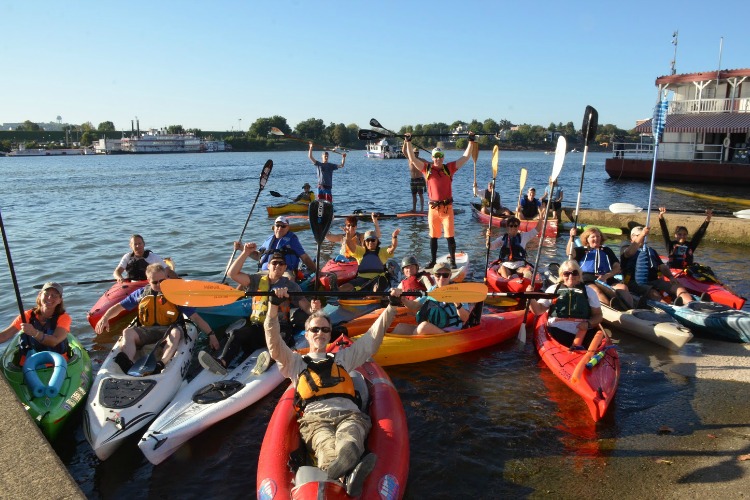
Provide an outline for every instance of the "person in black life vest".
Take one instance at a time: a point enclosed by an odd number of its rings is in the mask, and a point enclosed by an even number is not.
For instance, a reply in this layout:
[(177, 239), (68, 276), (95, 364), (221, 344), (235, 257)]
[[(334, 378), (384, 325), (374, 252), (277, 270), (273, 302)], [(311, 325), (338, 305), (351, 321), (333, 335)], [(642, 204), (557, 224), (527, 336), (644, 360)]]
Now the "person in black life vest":
[(547, 325), (550, 335), (561, 344), (572, 349), (588, 347), (595, 336), (603, 318), (600, 301), (596, 293), (593, 289), (582, 282), (582, 272), (577, 262), (569, 259), (560, 266), (558, 283), (549, 287), (545, 292), (557, 294), (557, 298), (551, 299), (530, 300), (529, 307), (536, 316), (549, 312)]
[(487, 189), (482, 192), (481, 207), (481, 212), (485, 214), (490, 214), (490, 207), (491, 207), (493, 216), (504, 217), (513, 215), (509, 209), (501, 205), (501, 200), (500, 195), (497, 190), (497, 185), (493, 197), (492, 185), (492, 181), (488, 181)]
[(706, 210), (706, 218), (690, 241), (688, 241), (689, 232), (685, 226), (676, 226), (674, 234), (674, 240), (670, 240), (668, 227), (664, 216), (667, 210), (665, 207), (659, 207), (659, 221), (662, 234), (669, 257), (669, 267), (675, 269), (683, 269), (694, 263), (694, 252), (704, 237), (712, 216), (712, 209)]
[(24, 311), (24, 317), (19, 316), (5, 329), (0, 332), (0, 343), (5, 342), (20, 331), (22, 335), (20, 342), (20, 348), (22, 356), (20, 365), (23, 365), (26, 353), (31, 349), (37, 352), (44, 351), (52, 351), (66, 356), (69, 349), (67, 338), (71, 325), (71, 317), (66, 313), (63, 298), (63, 288), (60, 284), (53, 282), (46, 282), (37, 296), (35, 308)]
[(538, 218), (540, 214), (541, 205), (541, 201), (535, 198), (536, 189), (532, 187), (530, 187), (526, 195), (520, 199), (516, 209), (516, 215), (519, 219), (530, 220)]
[(356, 394), (350, 373), (365, 362), (377, 352), (386, 331), (395, 317), (401, 290), (393, 289), (390, 293), (391, 303), (383, 312), (366, 333), (355, 340), (351, 346), (334, 354), (326, 354), (326, 347), (331, 340), (332, 323), (321, 309), (310, 315), (305, 324), (305, 336), (310, 348), (306, 357), (291, 350), (283, 340), (279, 320), (279, 305), (287, 298), (286, 289), (276, 289), (277, 294), (270, 306), (264, 323), (266, 340), (272, 358), (277, 362), (281, 374), (289, 379), (296, 388), (295, 401), (298, 411), (298, 422), (302, 439), (315, 456), (318, 468), (326, 472), (330, 480), (342, 479), (347, 492), (351, 496), (356, 497), (360, 495), (365, 478), (373, 469), (378, 458), (372, 453), (365, 454), (365, 442), (372, 425), (370, 417), (359, 408), (355, 401)]
[(341, 291), (354, 290), (381, 290), (388, 287), (390, 282), (386, 275), (386, 270), (385, 266), (389, 258), (393, 257), (398, 245), (398, 236), (401, 229), (396, 229), (392, 234), (390, 247), (382, 248), (375, 231), (379, 232), (378, 218), (373, 216), (373, 221), (377, 230), (367, 230), (364, 235), (365, 247), (357, 245), (354, 239), (347, 240), (347, 251), (346, 256), (355, 258), (358, 263), (357, 277), (340, 287)]
[[(272, 296), (253, 296), (252, 311), (245, 326), (233, 331), (230, 335), (219, 357), (214, 357), (204, 350), (198, 354), (199, 363), (205, 368), (222, 375), (226, 374), (228, 365), (239, 353), (241, 349), (248, 356), (257, 349), (266, 348), (265, 335), (263, 325)], [(275, 252), (270, 259), (268, 275), (256, 274), (247, 274), (241, 271), (246, 260), (254, 249), (250, 244), (245, 244), (244, 249), (230, 267), (227, 275), (240, 285), (249, 293), (257, 291), (275, 291), (283, 287), (286, 291), (301, 292), (300, 286), (284, 275), (287, 266), (284, 256), (281, 252)], [(307, 315), (322, 307), (319, 300), (310, 301), (300, 296), (294, 296), (280, 306), (279, 316), (282, 330), (287, 342), (291, 343), (295, 328), (292, 323), (291, 306), (297, 307)]]
[(540, 219), (536, 227), (526, 232), (520, 232), (520, 225), (521, 221), (512, 215), (507, 221), (507, 233), (501, 235), (493, 241), (490, 242), (491, 232), (489, 227), (486, 232), (486, 237), (490, 250), (500, 249), (498, 259), (492, 265), (499, 263), (498, 271), (501, 276), (505, 278), (511, 278), (515, 276), (527, 274), (531, 276), (531, 266), (527, 264), (526, 259), (527, 254), (526, 249), (527, 243), (537, 236), (544, 220)]
[(164, 340), (164, 347), (157, 365), (157, 372), (162, 370), (171, 359), (177, 350), (181, 339), (185, 333), (185, 324), (183, 316), (188, 317), (202, 331), (207, 334), (212, 349), (218, 349), (219, 344), (211, 327), (195, 312), (195, 308), (177, 306), (167, 301), (161, 291), (161, 283), (168, 278), (164, 267), (159, 264), (150, 264), (145, 271), (148, 285), (134, 292), (117, 304), (108, 309), (97, 324), (95, 330), (98, 335), (110, 330), (109, 321), (123, 311), (138, 310), (135, 323), (124, 329), (120, 338), (121, 352), (114, 358), (125, 374), (133, 364), (137, 348)]
[[(425, 291), (436, 284), (429, 273), (424, 271), (419, 271), (419, 263), (417, 259), (413, 254), (403, 258), (401, 265), (402, 273), (404, 277), (398, 287), (403, 291)], [(416, 297), (410, 296), (404, 296), (401, 301), (412, 300)]]
[(146, 280), (145, 270), (149, 264), (157, 263), (166, 269), (169, 278), (177, 278), (177, 275), (170, 269), (162, 258), (150, 250), (145, 249), (145, 242), (142, 236), (138, 234), (133, 234), (130, 238), (129, 244), (131, 251), (125, 254), (116, 268), (113, 273), (114, 278), (119, 282), (123, 282), (126, 278), (122, 275), (127, 272), (127, 279), (135, 281), (138, 280)]

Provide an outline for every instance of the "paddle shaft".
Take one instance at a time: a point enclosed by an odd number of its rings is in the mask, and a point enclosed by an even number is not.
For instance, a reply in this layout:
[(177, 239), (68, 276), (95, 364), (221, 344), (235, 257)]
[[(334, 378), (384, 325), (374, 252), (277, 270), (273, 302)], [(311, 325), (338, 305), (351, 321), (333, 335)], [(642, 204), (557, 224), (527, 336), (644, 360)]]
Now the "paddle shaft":
[[(72, 282), (60, 282), (59, 284), (64, 287), (66, 286), (83, 285), (94, 284), (109, 283), (113, 283), (119, 281), (113, 278), (114, 279), (95, 280)], [(220, 273), (222, 271), (189, 271), (187, 272), (178, 274), (179, 277), (202, 277), (215, 275)], [(42, 284), (33, 285), (33, 288), (40, 289), (44, 286)], [(136, 280), (125, 280), (128, 281), (138, 281)]]
[(0, 232), (1, 230), (7, 260), (16, 298), (17, 304), (21, 319), (25, 322), (26, 320), (20, 292), (15, 272), (8, 241), (2, 217), (2, 214), (0, 210)]
[(335, 153), (340, 155), (344, 154), (336, 150), (315, 143), (309, 140), (288, 135), (283, 133), (280, 129), (273, 127), (270, 132), (274, 135), (281, 136), (285, 138), (308, 144), (312, 144), (314, 147)]
[[(588, 105), (585, 112), (583, 129), (585, 130), (584, 147), (582, 162), (582, 169), (576, 205), (574, 227), (578, 228), (578, 219), (585, 173), (586, 165), (586, 161), (588, 150), (588, 145), (592, 131), (591, 129), (596, 127), (598, 119), (597, 120), (598, 112), (592, 107)], [(550, 192), (550, 199), (552, 195)]]

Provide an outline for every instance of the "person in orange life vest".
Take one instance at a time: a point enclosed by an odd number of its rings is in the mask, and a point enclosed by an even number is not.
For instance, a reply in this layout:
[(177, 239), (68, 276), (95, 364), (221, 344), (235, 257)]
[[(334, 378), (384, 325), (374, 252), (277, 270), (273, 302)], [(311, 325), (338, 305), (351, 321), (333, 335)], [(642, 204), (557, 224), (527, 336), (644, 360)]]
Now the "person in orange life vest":
[[(364, 238), (363, 234), (357, 232), (358, 220), (358, 216), (348, 216), (345, 220), (345, 224), (341, 235), (329, 233), (325, 236), (325, 239), (334, 243), (341, 243), (340, 255), (345, 256), (346, 254), (346, 241), (353, 240), (355, 244), (364, 247)], [(370, 215), (375, 225), (376, 237), (380, 239), (381, 235), (379, 226), (376, 222), (376, 215), (374, 212)]]
[(410, 133), (405, 134), (406, 151), (409, 161), (415, 163), (419, 168), (426, 180), (429, 201), (428, 224), (429, 222), (431, 259), (426, 268), (434, 268), (437, 258), (438, 240), (444, 231), (448, 247), (452, 269), (456, 268), (455, 258), (456, 246), (454, 235), (454, 217), (452, 187), (453, 175), (467, 162), (471, 155), (475, 136), (473, 132), (469, 132), (467, 148), (464, 153), (458, 160), (444, 164), (444, 153), (442, 149), (437, 147), (432, 150), (432, 161), (430, 162), (415, 156)]
[(340, 290), (345, 291), (354, 289), (361, 290), (375, 290), (387, 288), (390, 283), (385, 274), (385, 265), (389, 258), (393, 256), (398, 245), (398, 235), (401, 229), (397, 229), (392, 233), (391, 244), (388, 248), (381, 248), (379, 238), (375, 235), (380, 231), (378, 219), (373, 214), (373, 221), (376, 229), (365, 232), (365, 243), (364, 247), (356, 244), (354, 239), (348, 240), (346, 256), (355, 258), (358, 263), (357, 277), (341, 286)]
[[(316, 310), (305, 322), (305, 337), (310, 347), (308, 355), (304, 357), (290, 349), (282, 339), (278, 315), (280, 303), (287, 298), (286, 289), (277, 289), (277, 298), (272, 301), (264, 323), (266, 340), (272, 358), (277, 361), (282, 376), (289, 378), (297, 390), (295, 397), (301, 413), (298, 417), (300, 435), (307, 446), (315, 455), (318, 468), (326, 472), (329, 479), (334, 480), (342, 478), (348, 494), (354, 497), (361, 495), (362, 484), (375, 465), (377, 458), (373, 453), (365, 453), (365, 442), (372, 425), (369, 415), (363, 412), (354, 401), (355, 392), (349, 373), (364, 363), (377, 352), (386, 331), (395, 317), (401, 290), (393, 289), (390, 293), (391, 304), (387, 307), (366, 333), (355, 340), (351, 346), (332, 355), (326, 354), (326, 348), (331, 340), (332, 325), (329, 317), (321, 310)], [(313, 383), (313, 374), (322, 378), (327, 367), (329, 377), (336, 377), (338, 383), (332, 387), (320, 387)], [(315, 395), (324, 388), (325, 394)]]
[(173, 357), (185, 332), (183, 315), (188, 317), (202, 331), (207, 334), (211, 347), (218, 350), (219, 344), (211, 327), (195, 312), (195, 308), (177, 306), (167, 301), (161, 291), (161, 283), (168, 278), (164, 267), (159, 264), (150, 264), (146, 269), (147, 286), (134, 292), (117, 304), (108, 309), (97, 324), (95, 330), (98, 335), (110, 330), (110, 320), (123, 311), (138, 309), (137, 323), (124, 329), (120, 338), (121, 350), (114, 360), (126, 374), (133, 363), (137, 349), (145, 345), (156, 343), (164, 338), (165, 345), (159, 361), (157, 363), (157, 371), (161, 370)]
[(177, 275), (170, 269), (162, 258), (150, 250), (145, 249), (145, 242), (142, 236), (138, 234), (133, 234), (130, 238), (129, 244), (131, 251), (125, 254), (112, 274), (119, 284), (125, 280), (123, 273), (127, 272), (127, 279), (132, 280), (146, 280), (145, 269), (150, 264), (157, 263), (166, 269), (169, 278), (177, 278)]
[[(231, 333), (220, 355), (215, 358), (205, 351), (199, 353), (198, 360), (203, 367), (215, 373), (226, 375), (229, 363), (242, 351), (248, 356), (257, 349), (266, 347), (263, 323), (271, 298), (270, 296), (254, 296), (251, 314), (245, 326), (235, 330)], [(279, 252), (273, 253), (269, 262), (269, 269), (267, 277), (261, 274), (247, 274), (241, 271), (247, 258), (254, 249), (248, 242), (240, 254), (231, 265), (228, 271), (228, 276), (249, 292), (262, 291), (275, 291), (280, 288), (295, 292), (301, 292), (300, 286), (284, 275), (287, 266), (283, 253)], [(306, 298), (296, 295), (285, 305), (280, 313), (283, 332), (288, 342), (292, 342), (293, 330), (290, 303), (301, 310), (307, 315), (322, 307), (319, 300), (309, 302)], [(240, 244), (235, 241), (235, 248)]]
[(676, 226), (674, 234), (674, 240), (670, 240), (668, 227), (664, 216), (667, 210), (665, 207), (659, 207), (659, 221), (662, 234), (669, 257), (669, 268), (683, 269), (694, 263), (694, 252), (702, 240), (705, 234), (712, 217), (712, 209), (706, 210), (706, 218), (690, 241), (688, 241), (689, 234), (687, 228), (683, 226)]
[[(419, 167), (415, 162), (409, 161), (408, 165), (410, 176), (410, 187), (412, 195), (412, 212), (416, 212), (416, 205), (417, 195), (419, 195), (420, 203), (420, 212), (424, 212), (424, 199), (423, 194), (426, 189), (425, 177), (423, 176)], [(402, 153), (407, 157), (406, 148), (406, 142), (404, 142), (402, 146)], [(415, 148), (414, 154), (417, 158), (419, 155), (419, 150)]]
[(323, 151), (321, 155), (322, 162), (315, 160), (312, 155), (313, 144), (311, 141), (309, 144), (308, 159), (316, 166), (318, 175), (318, 199), (321, 200), (332, 202), (332, 184), (333, 172), (338, 169), (344, 168), (346, 153), (342, 153), (342, 161), (340, 165), (336, 165), (328, 162), (329, 154), (327, 151)]
[(53, 282), (48, 282), (43, 285), (42, 290), (38, 293), (35, 307), (24, 312), (24, 317), (17, 316), (11, 324), (0, 333), (0, 343), (5, 342), (18, 332), (22, 332), (22, 337), (20, 343), (22, 357), (30, 350), (38, 351), (50, 351), (65, 355), (69, 349), (67, 338), (71, 325), (71, 318), (65, 311), (63, 299), (63, 288), (60, 284)]
[[(419, 272), (419, 264), (417, 259), (413, 254), (403, 258), (401, 265), (404, 278), (397, 287), (405, 291), (425, 291), (436, 284), (429, 273), (423, 271)], [(412, 300), (417, 297), (409, 296), (404, 296), (401, 301)]]
[(524, 232), (519, 232), (520, 224), (520, 220), (512, 215), (507, 221), (507, 233), (501, 235), (495, 240), (490, 242), (491, 232), (489, 228), (486, 231), (486, 244), (493, 250), (500, 248), (500, 253), (497, 262), (499, 264), (498, 271), (502, 277), (509, 278), (521, 274), (530, 274), (532, 271), (531, 267), (527, 265), (526, 258), (526, 247), (529, 241), (538, 235), (543, 221), (540, 219), (538, 224), (531, 230)]

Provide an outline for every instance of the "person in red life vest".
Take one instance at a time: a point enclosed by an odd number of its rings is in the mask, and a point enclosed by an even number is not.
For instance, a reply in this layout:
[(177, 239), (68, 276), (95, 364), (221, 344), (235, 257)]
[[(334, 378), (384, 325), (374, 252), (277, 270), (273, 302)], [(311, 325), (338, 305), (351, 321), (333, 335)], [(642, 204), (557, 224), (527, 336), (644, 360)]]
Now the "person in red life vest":
[(146, 280), (145, 270), (149, 264), (157, 263), (166, 269), (169, 278), (177, 278), (177, 276), (162, 258), (150, 250), (145, 249), (145, 242), (142, 236), (138, 234), (133, 234), (130, 238), (129, 245), (132, 250), (124, 255), (113, 273), (114, 278), (119, 282), (123, 282), (126, 278), (122, 275), (127, 272), (127, 279), (135, 281), (138, 280)]
[[(435, 284), (430, 274), (424, 271), (419, 271), (419, 264), (417, 259), (413, 254), (403, 258), (401, 265), (402, 273), (404, 277), (398, 287), (404, 291), (426, 291)], [(416, 297), (410, 296), (403, 296), (402, 300), (412, 300)]]
[(65, 311), (63, 300), (63, 288), (60, 284), (53, 282), (46, 282), (37, 296), (35, 308), (24, 311), (24, 317), (17, 316), (10, 326), (0, 332), (0, 343), (4, 342), (20, 331), (22, 335), (20, 343), (22, 357), (30, 350), (38, 351), (49, 351), (66, 354), (69, 348), (67, 338), (71, 325), (71, 318)]
[(498, 259), (492, 265), (499, 264), (498, 271), (501, 276), (505, 278), (510, 278), (514, 276), (527, 274), (531, 278), (531, 267), (525, 260), (527, 255), (526, 248), (528, 242), (538, 235), (543, 221), (540, 219), (538, 224), (531, 230), (524, 232), (520, 232), (520, 220), (512, 215), (507, 221), (507, 233), (501, 235), (495, 240), (490, 242), (491, 232), (489, 228), (486, 231), (486, 240), (490, 250), (500, 249)]
[(437, 147), (432, 150), (432, 162), (416, 157), (411, 142), (411, 133), (405, 134), (407, 156), (410, 162), (418, 166), (426, 181), (429, 201), (428, 221), (429, 225), (431, 260), (425, 267), (429, 269), (434, 267), (437, 259), (438, 240), (444, 232), (448, 247), (452, 269), (456, 268), (455, 257), (456, 251), (452, 186), (454, 174), (467, 162), (471, 155), (475, 136), (473, 132), (469, 132), (467, 148), (462, 156), (456, 161), (444, 163), (444, 153), (442, 149)]
[(110, 329), (109, 321), (124, 311), (130, 311), (137, 309), (136, 323), (124, 329), (119, 341), (123, 347), (114, 360), (125, 374), (132, 367), (137, 349), (143, 346), (159, 342), (157, 347), (161, 352), (155, 373), (160, 372), (172, 358), (178, 349), (180, 341), (185, 334), (185, 321), (183, 316), (188, 317), (202, 331), (208, 336), (211, 348), (218, 349), (219, 344), (212, 329), (198, 314), (194, 308), (177, 306), (166, 300), (161, 290), (161, 283), (168, 278), (166, 269), (159, 264), (149, 264), (146, 270), (147, 286), (132, 293), (120, 302), (109, 308), (96, 325), (95, 332), (99, 335)]
[(366, 333), (355, 340), (351, 346), (334, 354), (326, 354), (326, 347), (331, 340), (332, 326), (330, 319), (322, 310), (315, 311), (305, 322), (305, 337), (310, 347), (308, 354), (304, 356), (290, 349), (281, 336), (279, 320), (279, 305), (287, 298), (286, 289), (276, 289), (276, 296), (272, 300), (264, 324), (266, 341), (272, 358), (277, 362), (281, 374), (289, 379), (296, 388), (295, 401), (298, 411), (298, 422), (302, 439), (315, 456), (318, 468), (326, 472), (329, 479), (334, 480), (342, 479), (347, 492), (351, 497), (359, 497), (364, 481), (376, 464), (378, 457), (372, 453), (365, 453), (365, 442), (372, 425), (369, 415), (362, 411), (355, 401), (356, 393), (350, 373), (365, 362), (377, 352), (386, 331), (395, 317), (401, 290), (393, 289), (390, 293), (391, 304), (387, 307)]
[(669, 260), (668, 264), (670, 268), (679, 269), (684, 269), (694, 263), (694, 252), (702, 240), (705, 234), (712, 217), (712, 209), (706, 210), (706, 218), (690, 241), (688, 241), (689, 232), (685, 226), (676, 226), (674, 234), (674, 240), (670, 240), (668, 227), (664, 216), (667, 211), (666, 207), (659, 207), (659, 221), (662, 234), (668, 254)]

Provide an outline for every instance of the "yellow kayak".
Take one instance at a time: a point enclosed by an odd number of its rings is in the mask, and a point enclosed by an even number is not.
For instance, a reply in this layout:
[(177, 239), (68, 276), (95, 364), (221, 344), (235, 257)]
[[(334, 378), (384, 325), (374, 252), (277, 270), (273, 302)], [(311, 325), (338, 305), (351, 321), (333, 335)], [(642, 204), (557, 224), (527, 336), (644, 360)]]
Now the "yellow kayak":
[(750, 200), (736, 198), (715, 196), (702, 194), (680, 189), (676, 188), (662, 187), (657, 186), (656, 189), (663, 191), (675, 193), (702, 199), (732, 204), (737, 204), (745, 206), (750, 206)]
[(291, 202), (282, 205), (272, 206), (267, 207), (268, 215), (271, 216), (276, 216), (282, 214), (289, 213), (308, 212), (309, 203), (301, 202)]

